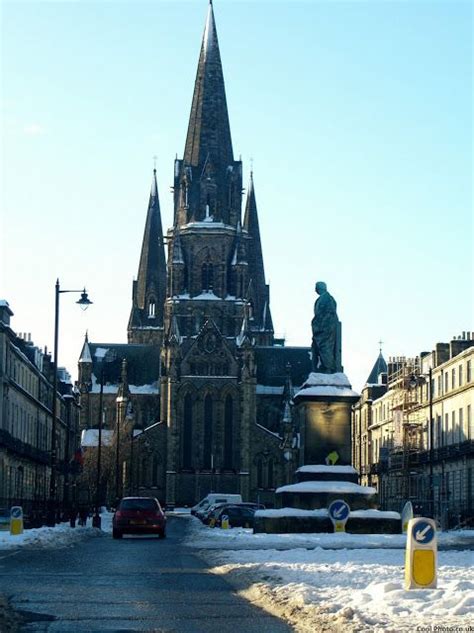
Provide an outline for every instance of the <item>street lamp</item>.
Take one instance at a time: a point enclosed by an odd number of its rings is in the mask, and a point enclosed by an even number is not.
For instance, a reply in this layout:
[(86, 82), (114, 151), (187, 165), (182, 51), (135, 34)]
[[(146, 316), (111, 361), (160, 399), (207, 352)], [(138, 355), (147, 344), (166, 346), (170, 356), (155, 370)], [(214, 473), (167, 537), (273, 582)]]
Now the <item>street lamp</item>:
[(102, 435), (103, 400), (103, 392), (105, 376), (105, 364), (115, 361), (116, 355), (114, 350), (109, 349), (103, 357), (102, 362), (100, 378), (99, 413), (98, 411), (98, 439), (97, 462), (96, 485), (96, 495), (95, 512), (92, 519), (92, 526), (101, 529), (101, 524), (100, 510), (101, 502), (101, 457)]
[(412, 375), (409, 381), (409, 387), (414, 388), (420, 384), (420, 381), (425, 384), (428, 380), (429, 415), (429, 472), (430, 494), (430, 504), (431, 514), (434, 519), (435, 511), (434, 484), (433, 468), (434, 454), (434, 429), (433, 406), (433, 393), (432, 368), (430, 367), (427, 374)]
[(61, 290), (58, 278), (55, 285), (55, 318), (54, 341), (53, 374), (53, 391), (52, 414), (51, 451), (51, 474), (50, 479), (49, 504), (47, 522), (47, 526), (54, 526), (56, 522), (56, 464), (57, 460), (56, 441), (57, 413), (57, 385), (58, 363), (58, 345), (59, 323), (59, 304), (60, 294), (65, 293), (80, 293), (81, 297), (76, 303), (85, 311), (93, 302), (89, 300), (86, 289), (80, 290)]

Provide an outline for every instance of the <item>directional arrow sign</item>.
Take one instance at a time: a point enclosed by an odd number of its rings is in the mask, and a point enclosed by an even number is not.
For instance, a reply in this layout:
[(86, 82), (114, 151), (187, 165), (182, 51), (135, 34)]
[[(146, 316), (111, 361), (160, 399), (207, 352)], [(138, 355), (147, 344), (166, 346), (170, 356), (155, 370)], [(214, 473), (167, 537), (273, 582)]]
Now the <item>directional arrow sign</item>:
[(336, 500), (331, 503), (328, 509), (329, 516), (333, 522), (342, 522), (346, 521), (350, 513), (350, 509), (348, 505), (345, 501), (341, 500)]
[(429, 543), (433, 540), (435, 533), (433, 526), (429, 523), (425, 521), (417, 521), (413, 527), (413, 537), (416, 542), (424, 545)]

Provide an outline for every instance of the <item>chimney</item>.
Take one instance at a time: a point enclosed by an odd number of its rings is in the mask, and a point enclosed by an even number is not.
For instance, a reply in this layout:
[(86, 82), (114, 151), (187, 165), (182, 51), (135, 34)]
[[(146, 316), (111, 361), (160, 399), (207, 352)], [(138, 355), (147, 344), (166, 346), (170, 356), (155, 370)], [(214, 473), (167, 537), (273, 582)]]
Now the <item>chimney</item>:
[(443, 363), (448, 361), (450, 357), (450, 345), (447, 343), (437, 343), (436, 345), (434, 363), (435, 368)]

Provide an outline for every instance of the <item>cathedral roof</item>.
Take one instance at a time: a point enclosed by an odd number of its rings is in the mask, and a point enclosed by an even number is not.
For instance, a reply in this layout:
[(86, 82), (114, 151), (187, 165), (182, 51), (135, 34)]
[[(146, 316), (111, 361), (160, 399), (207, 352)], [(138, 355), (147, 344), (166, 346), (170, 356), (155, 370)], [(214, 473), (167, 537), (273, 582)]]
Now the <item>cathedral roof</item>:
[(204, 165), (209, 158), (215, 164), (228, 165), (233, 164), (233, 153), (222, 66), (212, 3), (209, 6), (198, 65), (188, 129), (184, 154), (184, 162), (193, 166)]
[[(134, 344), (88, 343), (92, 361), (92, 372), (99, 384), (103, 365), (105, 368), (104, 383), (117, 384), (121, 383), (123, 360), (126, 360), (127, 378), (129, 386), (140, 386), (151, 385), (159, 381), (160, 371), (160, 355), (159, 348), (152, 345)], [(109, 349), (114, 356), (114, 361), (104, 363), (103, 358)]]
[(295, 347), (274, 346), (270, 347), (255, 347), (255, 356), (257, 368), (257, 382), (259, 385), (272, 386), (284, 386), (288, 378), (288, 371), (293, 385), (298, 386), (303, 384), (312, 370), (312, 365), (310, 355), (310, 348), (302, 347)]

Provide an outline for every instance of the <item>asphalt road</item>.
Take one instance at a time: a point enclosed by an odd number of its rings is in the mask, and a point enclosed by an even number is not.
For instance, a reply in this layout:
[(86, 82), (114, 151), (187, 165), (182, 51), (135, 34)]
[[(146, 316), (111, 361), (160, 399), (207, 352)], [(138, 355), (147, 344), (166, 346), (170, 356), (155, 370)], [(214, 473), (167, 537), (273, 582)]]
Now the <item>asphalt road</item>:
[(163, 540), (152, 537), (125, 537), (121, 540), (114, 540), (109, 536), (90, 538), (71, 547), (53, 550), (20, 550), (0, 554), (0, 592), (10, 597), (14, 609), (22, 611), (27, 620), (21, 629), (22, 633), (71, 633), (112, 631), (119, 633), (142, 631), (165, 633), (205, 633), (209, 632), (230, 633), (282, 633), (292, 631), (290, 626), (239, 597), (223, 577), (210, 573), (204, 562), (180, 545), (189, 522), (172, 517), (168, 521), (167, 539)]

